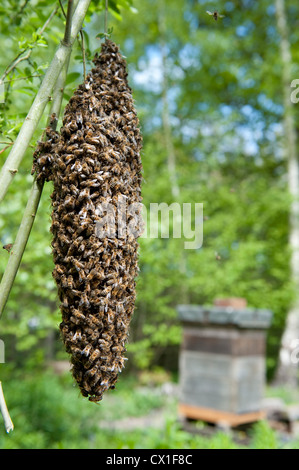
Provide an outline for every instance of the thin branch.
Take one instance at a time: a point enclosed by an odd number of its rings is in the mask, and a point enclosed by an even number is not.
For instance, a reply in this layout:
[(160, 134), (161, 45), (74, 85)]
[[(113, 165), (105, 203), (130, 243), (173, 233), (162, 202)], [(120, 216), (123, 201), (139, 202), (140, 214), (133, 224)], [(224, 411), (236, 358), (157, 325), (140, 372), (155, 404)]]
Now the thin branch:
[(17, 11), (17, 12), (14, 17), (13, 17), (11, 21), (12, 23), (16, 20), (18, 16), (21, 16), (26, 7), (29, 2), (29, 0), (25, 0), (24, 4), (21, 7), (19, 11)]
[[(6, 304), (16, 276), (30, 235), (33, 225), (39, 204), (44, 184), (44, 181), (38, 181), (35, 177), (30, 194), (17, 235), (16, 239), (13, 245), (13, 250), (10, 255), (7, 265), (0, 284), (0, 318), (6, 305)], [(63, 92), (66, 79), (71, 50), (69, 48), (69, 53), (64, 67), (57, 81), (55, 90), (53, 94), (53, 99), (51, 109), (49, 115), (49, 121), (52, 114), (55, 113), (58, 118), (59, 115), (63, 97)], [(55, 130), (57, 124), (57, 120), (52, 125), (53, 130)]]
[(51, 21), (52, 19), (55, 15), (58, 9), (58, 6), (56, 6), (56, 7), (52, 12), (49, 17), (44, 24), (41, 29), (40, 32), (41, 36), (43, 34), (48, 25)]
[(71, 30), (73, 11), (73, 6), (74, 8), (73, 0), (68, 0), (68, 7), (66, 19), (65, 33), (64, 37), (63, 42), (66, 46), (69, 46), (70, 45), (71, 37)]
[[(81, 46), (83, 63), (83, 68), (84, 82), (86, 78), (86, 60), (85, 51), (84, 38), (83, 31), (82, 29), (80, 30), (81, 44), (79, 38), (78, 39), (80, 46)], [(61, 0), (59, 0), (59, 3), (63, 14), (66, 19), (67, 17), (62, 3)]]
[(0, 203), (5, 196), (9, 186), (12, 181), (13, 177), (9, 170), (18, 168), (24, 156), (31, 139), (37, 127), (47, 103), (49, 95), (51, 94), (60, 73), (68, 57), (69, 51), (81, 28), (91, 0), (81, 0), (78, 4), (73, 16), (71, 32), (69, 45), (61, 43), (57, 50), (51, 63), (47, 71), (34, 101), (20, 131), (13, 147), (0, 173)]
[(11, 146), (13, 144), (10, 144), (8, 145), (2, 149), (0, 150), (0, 154), (1, 154)]
[(83, 62), (83, 66), (84, 82), (86, 79), (86, 60), (85, 49), (84, 38), (83, 31), (81, 28), (80, 32), (81, 40), (82, 58)]
[(105, 7), (104, 24), (104, 34), (107, 35), (108, 21), (108, 0), (105, 0)]
[(61, 0), (59, 0), (59, 3), (63, 14), (66, 19), (67, 16), (65, 11)]
[(35, 75), (29, 75), (25, 77), (20, 77), (9, 80), (6, 80), (2, 83), (9, 83), (22, 80), (27, 80), (29, 78), (38, 78), (43, 76), (43, 74), (39, 74)]
[(21, 261), (29, 236), (34, 220), (40, 199), (43, 187), (43, 182), (38, 182), (35, 180), (33, 184), (26, 208), (24, 212), (21, 224), (18, 231), (16, 239), (14, 243), (14, 248), (10, 255), (4, 274), (3, 274), (0, 286), (0, 317), (5, 307)]
[[(21, 52), (5, 71), (0, 80), (0, 84), (1, 82), (3, 83), (7, 75), (16, 68), (19, 63), (25, 60), (29, 59), (29, 58), (31, 54), (32, 50), (26, 51), (28, 50), (25, 50)], [(23, 57), (22, 54), (27, 51), (27, 55), (26, 53)]]
[(0, 382), (0, 410), (3, 417), (5, 428), (7, 433), (8, 433), (14, 429), (14, 426), (8, 411), (4, 396), (1, 380)]

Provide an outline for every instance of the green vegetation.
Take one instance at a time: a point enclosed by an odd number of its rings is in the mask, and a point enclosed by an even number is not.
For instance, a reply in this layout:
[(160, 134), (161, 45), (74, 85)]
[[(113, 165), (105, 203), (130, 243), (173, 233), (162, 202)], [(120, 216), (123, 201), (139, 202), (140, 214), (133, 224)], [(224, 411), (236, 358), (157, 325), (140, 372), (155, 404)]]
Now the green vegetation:
[[(152, 0), (116, 0), (109, 3), (108, 27), (113, 29), (111, 39), (116, 42), (127, 59), (129, 74), (144, 139), (142, 158), (144, 170), (143, 201), (148, 210), (151, 203), (204, 203), (203, 247), (195, 250), (184, 250), (184, 240), (177, 238), (140, 238), (140, 273), (137, 285), (137, 303), (131, 326), (126, 375), (120, 377), (117, 387), (97, 406), (82, 399), (69, 374), (57, 377), (51, 371), (43, 372), (50, 360), (67, 358), (58, 334), (60, 319), (56, 288), (52, 276), (51, 236), (49, 232), (51, 217), (51, 184), (46, 184), (30, 238), (16, 279), (0, 323), (0, 338), (5, 341), (6, 364), (1, 364), (0, 376), (15, 427), (14, 432), (0, 439), (0, 448), (238, 448), (244, 446), (221, 431), (209, 437), (190, 434), (182, 430), (177, 420), (176, 402), (136, 379), (138, 372), (152, 370), (157, 366), (176, 376), (182, 329), (177, 318), (176, 305), (180, 303), (212, 304), (216, 297), (246, 297), (249, 307), (266, 308), (273, 311), (273, 322), (267, 336), (267, 378), (272, 380), (277, 366), (279, 346), (287, 315), (296, 293), (290, 271), (289, 220), (291, 199), (288, 188), (288, 166), (284, 154), (282, 68), (274, 0), (233, 0), (220, 3), (225, 17), (217, 22), (205, 12), (215, 6), (208, 0)], [(0, 7), (0, 40), (2, 55), (0, 74), (5, 84), (5, 100), (0, 105), (0, 169), (5, 162), (53, 56), (64, 35), (65, 19), (58, 2), (3, 0)], [(11, 255), (1, 247), (14, 242), (32, 184), (32, 154), (46, 124), (51, 102), (49, 102), (19, 169), (0, 208), (0, 278)], [(82, 35), (84, 39), (86, 67), (88, 72), (104, 31), (104, 0), (91, 2), (81, 35), (74, 43), (64, 94), (62, 110), (83, 77)], [(165, 414), (165, 423), (162, 427), (120, 431), (101, 427), (101, 422), (148, 415), (153, 409)], [(291, 0), (285, 0), (293, 78), (299, 78), (299, 5)], [(299, 442), (284, 443), (265, 421), (252, 428), (249, 448), (299, 448)], [(267, 395), (280, 396), (289, 403), (298, 400), (297, 392), (269, 388)], [(293, 105), (294, 120), (298, 124), (299, 108)]]
[[(13, 432), (0, 440), (0, 449), (81, 449), (213, 449), (232, 449), (245, 448), (258, 449), (299, 448), (299, 440), (293, 440), (287, 443), (283, 443), (276, 432), (265, 422), (259, 422), (250, 430), (246, 445), (241, 442), (245, 435), (244, 431), (231, 435), (220, 431), (212, 433), (209, 437), (183, 431), (177, 416), (177, 400), (162, 393), (159, 387), (140, 387), (138, 380), (123, 376), (115, 391), (108, 392), (102, 402), (98, 405), (88, 402), (80, 396), (69, 375), (56, 376), (50, 371), (29, 371), (25, 374), (14, 372), (14, 380), (5, 380), (5, 390), (15, 428)], [(163, 417), (161, 424), (156, 427), (149, 425), (134, 429), (113, 429), (113, 423), (127, 418), (146, 417), (157, 410)], [(199, 422), (198, 429), (204, 430), (205, 426)]]

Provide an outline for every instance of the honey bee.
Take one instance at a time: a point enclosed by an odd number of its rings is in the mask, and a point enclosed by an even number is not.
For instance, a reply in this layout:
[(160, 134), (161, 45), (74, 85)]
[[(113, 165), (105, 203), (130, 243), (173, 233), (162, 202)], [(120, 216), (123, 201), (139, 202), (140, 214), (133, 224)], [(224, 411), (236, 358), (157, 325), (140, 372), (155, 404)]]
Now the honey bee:
[(65, 164), (61, 159), (62, 158), (57, 158), (57, 165), (59, 169), (59, 170), (64, 171), (66, 169), (66, 165)]
[(81, 298), (79, 304), (79, 306), (84, 306), (89, 307), (90, 305), (90, 303), (85, 292), (83, 293), (81, 293)]
[(86, 280), (89, 282), (96, 278), (97, 278), (98, 274), (98, 270), (95, 268), (93, 268), (89, 273), (87, 276)]
[(85, 316), (79, 311), (75, 309), (73, 309), (72, 314), (71, 318), (70, 316), (70, 321), (71, 321), (76, 324), (78, 324), (83, 321), (85, 321)]
[(76, 331), (73, 336), (72, 339), (72, 341), (76, 341), (76, 342), (81, 340), (82, 339), (82, 335), (81, 330), (76, 330)]
[(81, 156), (84, 152), (83, 149), (80, 148), (74, 151), (74, 155), (77, 157)]
[(216, 10), (212, 12), (208, 11), (206, 11), (207, 14), (211, 16), (213, 16), (214, 20), (216, 21), (219, 19), (217, 18), (222, 18), (226, 16), (224, 15), (220, 15)]
[(89, 188), (86, 188), (84, 189), (79, 193), (78, 200), (80, 202), (84, 200), (85, 199), (90, 199), (90, 193)]
[(89, 401), (97, 403), (98, 402), (102, 400), (103, 398), (101, 395), (99, 396), (93, 396), (89, 397)]
[(101, 321), (93, 315), (92, 315), (88, 317), (87, 320), (88, 325), (92, 328), (90, 329), (95, 329), (96, 327), (101, 328), (103, 328), (103, 324), (102, 321)]
[(86, 377), (91, 378), (97, 374), (97, 369), (98, 368), (94, 367), (93, 368), (88, 370), (88, 371), (85, 372), (85, 376), (88, 376)]
[(86, 356), (87, 357), (89, 356), (92, 349), (91, 345), (87, 345), (83, 350), (81, 354)]
[(71, 258), (74, 265), (77, 271), (80, 272), (82, 270), (84, 270), (84, 266), (85, 267), (83, 263), (76, 259), (76, 258), (73, 257)]
[(7, 244), (3, 246), (3, 249), (7, 251), (9, 253), (11, 252), (13, 245), (12, 243), (8, 244)]
[(70, 289), (72, 289), (74, 284), (73, 283), (73, 278), (70, 274), (67, 279), (67, 287)]
[(74, 196), (70, 196), (68, 197), (64, 200), (63, 207), (66, 209), (70, 209), (74, 210), (75, 206), (75, 200)]
[(57, 264), (55, 268), (55, 272), (56, 270), (57, 274), (62, 275), (64, 274), (66, 270), (64, 266), (61, 266)]
[(76, 131), (78, 128), (77, 124), (75, 120), (73, 120), (69, 122), (64, 126), (67, 131), (71, 132), (69, 133)]
[(83, 117), (81, 111), (78, 111), (76, 114), (76, 121), (78, 125), (79, 123), (82, 127), (83, 121)]
[(71, 171), (81, 172), (82, 171), (82, 167), (81, 163), (77, 160), (76, 161), (71, 167)]
[(89, 361), (88, 361), (90, 364), (97, 360), (100, 357), (101, 353), (98, 349), (95, 349), (90, 356)]
[(102, 350), (106, 350), (108, 351), (110, 347), (109, 343), (105, 340), (104, 339), (100, 339), (98, 340), (99, 346)]
[(64, 308), (68, 308), (69, 304), (68, 302), (68, 298), (66, 296), (62, 296), (61, 302), (62, 301), (61, 307)]

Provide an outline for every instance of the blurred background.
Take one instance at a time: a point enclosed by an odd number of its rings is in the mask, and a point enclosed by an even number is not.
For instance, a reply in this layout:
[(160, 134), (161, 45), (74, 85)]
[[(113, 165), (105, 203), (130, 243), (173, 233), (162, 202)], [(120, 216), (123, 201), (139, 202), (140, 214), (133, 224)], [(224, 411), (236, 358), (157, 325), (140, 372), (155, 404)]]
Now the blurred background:
[[(294, 136), (298, 133), (298, 105), (293, 105), (290, 114), (286, 96), (291, 94), (290, 81), (299, 77), (299, 5), (293, 0), (246, 0), (213, 2), (197, 0), (152, 1), (148, 0), (120, 1), (109, 1), (109, 28), (113, 28), (111, 39), (118, 44), (128, 63), (129, 79), (140, 121), (144, 142), (142, 154), (144, 172), (143, 203), (204, 203), (203, 247), (196, 250), (186, 250), (182, 239), (140, 238), (140, 274), (138, 279), (136, 309), (131, 325), (126, 368), (119, 378), (116, 390), (107, 392), (99, 406), (84, 400), (74, 385), (69, 369), (68, 358), (59, 337), (60, 316), (56, 287), (52, 276), (50, 183), (46, 185), (30, 239), (11, 294), (0, 324), (0, 337), (5, 343), (5, 363), (0, 365), (0, 377), (16, 431), (7, 436), (2, 432), (0, 448), (226, 448), (239, 446), (231, 436), (218, 430), (209, 437), (182, 430), (177, 416), (179, 355), (182, 338), (182, 329), (176, 310), (178, 304), (212, 305), (215, 298), (238, 297), (245, 298), (249, 307), (272, 310), (272, 323), (267, 333), (266, 364), (267, 385), (265, 394), (290, 404), (299, 402), (298, 387), (292, 377), (292, 387), (283, 386), (277, 379), (280, 344), (290, 310), (296, 302), (296, 270), (292, 262), (291, 232), (296, 230), (292, 200), (289, 160), (292, 150), (285, 118), (289, 116)], [(28, 59), (22, 61), (5, 78), (5, 102), (0, 105), (0, 161), (2, 165), (29, 109), (50, 60), (63, 36), (64, 18), (59, 9), (41, 36), (39, 30), (53, 11), (53, 5), (45, 1), (34, 0), (21, 2), (4, 0), (0, 8), (1, 77), (21, 51), (31, 51)], [(0, 210), (0, 274), (4, 272), (9, 255), (2, 247), (15, 239), (32, 182), (32, 153), (46, 123), (46, 113)], [(104, 28), (103, 2), (92, 1), (84, 26), (87, 71), (91, 69), (93, 54), (100, 49), (101, 40), (96, 37)], [(275, 448), (281, 446), (299, 446), (294, 436), (282, 439), (269, 422), (263, 421), (252, 427), (250, 445), (256, 448)], [(83, 73), (81, 45), (77, 40), (74, 45), (64, 97), (64, 106), (82, 79)], [(216, 10), (226, 16), (217, 21), (205, 12)], [(283, 57), (282, 39), (290, 54)], [(283, 5), (283, 16), (278, 14), (279, 3)]]

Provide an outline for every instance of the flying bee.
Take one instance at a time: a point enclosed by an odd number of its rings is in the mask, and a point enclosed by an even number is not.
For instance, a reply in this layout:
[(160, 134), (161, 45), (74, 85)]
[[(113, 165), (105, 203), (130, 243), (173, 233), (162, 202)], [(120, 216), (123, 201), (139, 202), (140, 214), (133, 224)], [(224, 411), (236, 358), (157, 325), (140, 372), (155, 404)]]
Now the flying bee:
[(217, 21), (219, 17), (220, 18), (222, 18), (226, 15), (220, 15), (216, 10), (212, 12), (208, 11), (206, 11), (207, 14), (211, 16), (213, 16), (214, 20)]
[(13, 245), (12, 243), (8, 244), (7, 244), (3, 246), (3, 250), (4, 249), (9, 253), (11, 252)]

